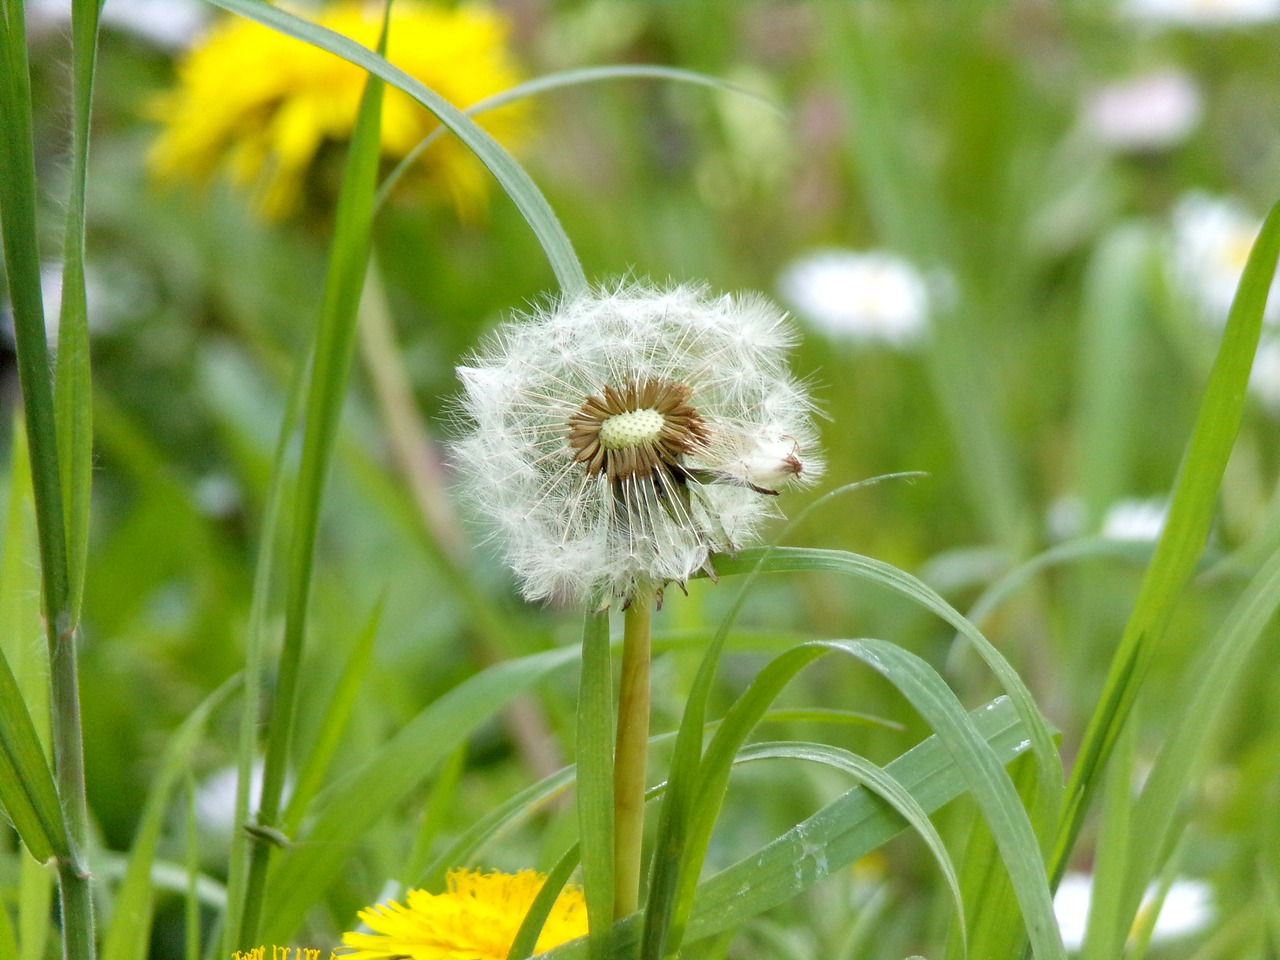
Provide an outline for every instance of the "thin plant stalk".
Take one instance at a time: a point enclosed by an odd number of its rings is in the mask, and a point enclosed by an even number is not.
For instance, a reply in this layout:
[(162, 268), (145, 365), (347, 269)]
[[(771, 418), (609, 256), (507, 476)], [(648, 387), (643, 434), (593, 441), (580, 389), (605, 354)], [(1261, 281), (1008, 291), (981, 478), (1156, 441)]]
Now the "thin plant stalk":
[(638, 910), (642, 861), (643, 827), (650, 711), (651, 625), (654, 595), (642, 591), (632, 599), (624, 614), (624, 630), (614, 767), (614, 794), (615, 828), (614, 842), (615, 880), (614, 915), (617, 920)]

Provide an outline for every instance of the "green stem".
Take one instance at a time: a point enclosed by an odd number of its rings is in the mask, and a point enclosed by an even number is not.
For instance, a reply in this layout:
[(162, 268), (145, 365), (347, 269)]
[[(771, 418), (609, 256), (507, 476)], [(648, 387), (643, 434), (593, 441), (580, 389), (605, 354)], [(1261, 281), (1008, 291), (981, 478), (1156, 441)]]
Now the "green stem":
[(614, 766), (614, 799), (615, 821), (614, 847), (615, 879), (614, 915), (617, 920), (638, 910), (642, 855), (647, 750), (649, 734), (650, 697), (651, 623), (654, 595), (642, 590), (625, 610), (624, 632)]
[(51, 654), (52, 728), (54, 743), (56, 777), (71, 844), (69, 855), (57, 862), (61, 901), (64, 960), (92, 960), (95, 954), (94, 921), (89, 872), (82, 856), (87, 842), (88, 824), (76, 657), (76, 630), (58, 634)]

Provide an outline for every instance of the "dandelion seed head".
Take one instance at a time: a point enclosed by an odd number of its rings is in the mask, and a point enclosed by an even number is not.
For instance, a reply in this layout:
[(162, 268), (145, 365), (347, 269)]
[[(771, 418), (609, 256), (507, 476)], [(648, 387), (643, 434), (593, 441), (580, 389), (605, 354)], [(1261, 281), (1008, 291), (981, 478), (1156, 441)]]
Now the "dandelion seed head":
[(634, 282), (562, 299), (502, 325), (459, 372), (464, 388), (460, 411), (467, 424), (453, 449), (464, 493), (491, 525), (529, 599), (602, 603), (630, 598), (640, 587), (655, 589), (670, 581), (682, 582), (707, 564), (710, 553), (736, 549), (754, 537), (763, 521), (776, 512), (774, 493), (780, 485), (813, 480), (821, 470), (807, 452), (814, 444), (811, 401), (787, 370), (784, 353), (794, 340), (781, 312), (760, 297), (711, 296), (702, 286), (657, 287)]

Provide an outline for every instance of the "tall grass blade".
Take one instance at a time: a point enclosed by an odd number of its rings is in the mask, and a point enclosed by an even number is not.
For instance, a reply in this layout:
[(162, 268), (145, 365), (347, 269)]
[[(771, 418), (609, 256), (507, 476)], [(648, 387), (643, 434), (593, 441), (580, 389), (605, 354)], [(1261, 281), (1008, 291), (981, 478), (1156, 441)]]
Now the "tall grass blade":
[(69, 614), (73, 623), (77, 620), (83, 594), (87, 554), (92, 466), (92, 396), (85, 270), (85, 228), (90, 126), (100, 7), (99, 0), (74, 0), (72, 7), (72, 109), (70, 193), (67, 205), (63, 246), (62, 298), (58, 327), (54, 394), (66, 524), (69, 595)]
[[(382, 83), (371, 76), (365, 90), (350, 141), (337, 211), (304, 415), (305, 425), (285, 585), (285, 625), (264, 762), (263, 784), (256, 817), (257, 826), (272, 829), (279, 827), (280, 807), (292, 739), (294, 712), (310, 595), (320, 508), (354, 349), (356, 316), (368, 261), (373, 194), (380, 157)], [(252, 846), (241, 910), (238, 942), (243, 950), (255, 944), (271, 846), (259, 841)], [(381, 43), (386, 44), (385, 19)]]
[[(855, 787), (756, 852), (701, 883), (684, 940), (690, 945), (736, 928), (748, 919), (787, 902), (820, 880), (874, 850), (908, 827), (902, 816), (865, 787)], [(963, 794), (968, 789), (958, 762), (936, 734), (885, 766), (885, 771), (909, 790), (924, 811), (931, 813)], [(1028, 735), (1011, 703), (1003, 697), (969, 713), (972, 723), (1001, 763), (1007, 763), (1026, 752)], [(617, 925), (609, 960), (625, 960), (635, 956), (643, 930), (640, 918), (631, 918)], [(548, 960), (582, 960), (587, 954), (582, 944), (567, 944), (547, 954)], [(820, 873), (813, 867), (818, 854), (826, 857), (827, 869)]]
[(1271, 555), (1243, 592), (1220, 627), (1188, 669), (1177, 701), (1185, 706), (1178, 711), (1136, 800), (1128, 852), (1128, 870), (1123, 897), (1123, 915), (1132, 918), (1138, 914), (1143, 890), (1162, 868), (1162, 857), (1173, 848), (1188, 815), (1184, 805), (1189, 787), (1200, 782), (1210, 745), (1219, 729), (1222, 713), (1239, 684), (1246, 664), (1266, 635), (1265, 629), (1280, 606), (1280, 550)]
[(732, 758), (775, 697), (800, 669), (830, 652), (844, 653), (874, 669), (896, 686), (932, 728), (955, 757), (966, 782), (994, 837), (1012, 881), (1035, 956), (1060, 960), (1066, 956), (1053, 914), (1037, 838), (1012, 782), (940, 676), (917, 657), (892, 644), (877, 640), (811, 641), (782, 654), (765, 667), (729, 711), (704, 756), (688, 847), (682, 867), (669, 943), (678, 945), (686, 918), (691, 914), (697, 879), (723, 799)]
[(1064, 872), (1101, 774), (1122, 727), (1127, 721), (1149, 666), (1206, 542), (1213, 515), (1215, 497), (1241, 422), (1248, 379), (1261, 331), (1265, 306), (1280, 252), (1280, 207), (1278, 203), (1269, 213), (1247, 261), (1232, 307), (1199, 413), (1173, 487), (1167, 519), (1115, 655), (1096, 710), (1089, 721), (1068, 785), (1057, 841), (1051, 863), (1051, 878), (1055, 885)]
[(535, 234), (563, 291), (569, 293), (586, 288), (586, 279), (572, 245), (551, 208), (526, 171), (488, 134), (449, 102), (371, 50), (341, 35), (258, 0), (207, 0), (212, 4), (333, 53), (361, 67), (407, 94), (428, 109), (466, 145), (489, 170), (520, 211)]

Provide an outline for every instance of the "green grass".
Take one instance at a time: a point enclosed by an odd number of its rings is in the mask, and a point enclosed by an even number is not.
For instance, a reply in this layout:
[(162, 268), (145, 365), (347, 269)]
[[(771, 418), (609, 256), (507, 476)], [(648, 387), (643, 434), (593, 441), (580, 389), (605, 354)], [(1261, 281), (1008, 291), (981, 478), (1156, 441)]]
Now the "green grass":
[[(1280, 598), (1277, 408), (1249, 380), (1255, 353), (1275, 336), (1263, 312), (1280, 252), (1277, 27), (1142, 30), (1104, 11), (903, 4), (561, 5), (536, 9), (512, 29), (531, 80), (463, 111), (370, 51), (259, 0), (212, 0), (210, 5), (355, 62), (373, 74), (354, 135), (326, 149), (299, 216), (268, 226), (234, 185), (164, 192), (146, 179), (147, 98), (173, 79), (173, 60), (77, 0), (69, 29), (42, 30), (22, 4), (0, 4), (0, 209), (12, 349), (1, 353), (7, 395), (0, 586), (0, 956), (218, 959), (258, 943), (333, 948), (364, 906), (420, 885), (439, 891), (450, 867), (541, 868), (553, 877), (509, 954), (529, 957), (556, 890), (582, 882), (593, 934), (552, 956), (606, 958), (1064, 957), (1051, 892), (1067, 871), (1091, 873), (1095, 897), (1081, 956), (1264, 960), (1280, 948), (1276, 779), (1280, 772), (1274, 613)], [(777, 499), (793, 523), (714, 563), (719, 578), (670, 588), (656, 617), (641, 909), (614, 923), (613, 717), (621, 618), (521, 603), (479, 528), (457, 518), (447, 458), (458, 363), (504, 311), (626, 273), (770, 292), (788, 260), (819, 246), (895, 249), (929, 272), (937, 299), (927, 340), (904, 350), (838, 341), (806, 325), (793, 362), (821, 405), (824, 478)], [(1265, 219), (1227, 317), (1205, 320), (1170, 265), (1176, 200), (1194, 189), (1235, 196)], [(379, 144), (381, 90), (401, 89), (441, 121), (421, 155), (454, 136), (483, 161), (493, 197), (484, 219), (458, 224), (445, 203), (424, 202)], [(1092, 89), (1159, 63), (1179, 67), (1201, 90), (1202, 118), (1181, 143), (1128, 154), (1090, 139), (1080, 110)], [(1215, 910), (1205, 930), (1168, 940), (1143, 898), (1189, 876), (1213, 887)], [(1101, 533), (1116, 500), (1155, 495), (1169, 502), (1159, 538), (1124, 543)], [(512, 156), (477, 125), (486, 110), (518, 101), (529, 109), (530, 142)], [(238, 769), (234, 809), (209, 819), (211, 774)], [(47, 335), (51, 274), (61, 287), (57, 338)], [(1049, 519), (1075, 498), (1077, 525), (1055, 533)]]

